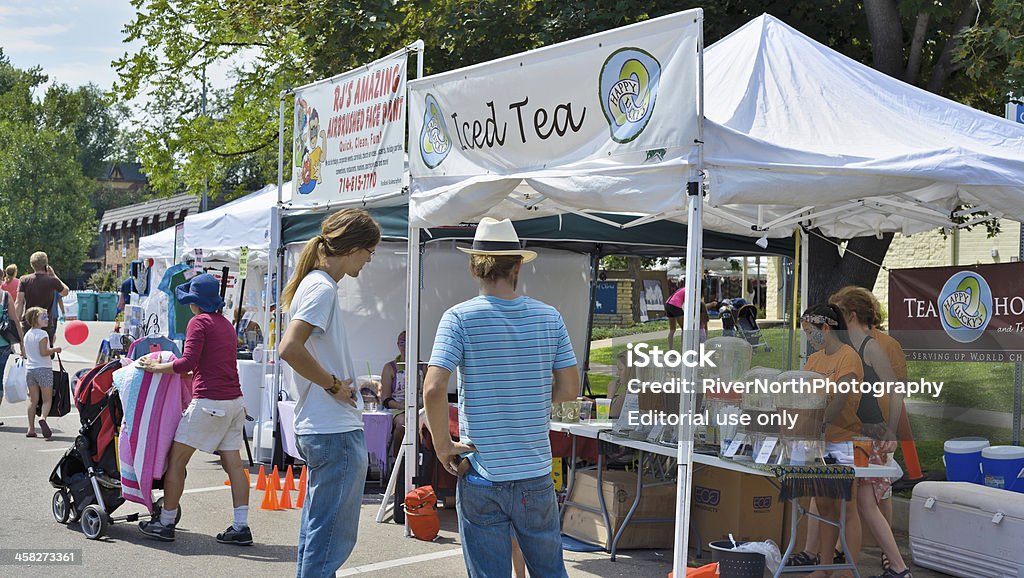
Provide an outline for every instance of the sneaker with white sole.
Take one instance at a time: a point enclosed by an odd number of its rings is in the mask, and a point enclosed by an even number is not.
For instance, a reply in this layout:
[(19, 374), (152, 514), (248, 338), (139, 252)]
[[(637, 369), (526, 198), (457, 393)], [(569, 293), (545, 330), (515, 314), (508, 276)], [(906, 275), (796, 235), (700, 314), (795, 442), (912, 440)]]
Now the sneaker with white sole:
[(235, 530), (233, 524), (223, 532), (216, 536), (217, 542), (225, 544), (248, 545), (254, 544), (250, 528), (247, 525), (240, 530)]
[(143, 534), (162, 541), (175, 541), (175, 524), (164, 525), (158, 520), (152, 520), (150, 521), (140, 521), (139, 526), (140, 530)]

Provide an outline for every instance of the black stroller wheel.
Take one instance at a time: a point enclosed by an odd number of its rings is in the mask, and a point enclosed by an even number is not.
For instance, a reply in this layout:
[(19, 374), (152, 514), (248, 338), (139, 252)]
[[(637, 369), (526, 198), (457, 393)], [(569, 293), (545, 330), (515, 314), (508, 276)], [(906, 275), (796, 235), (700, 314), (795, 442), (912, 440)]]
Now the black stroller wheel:
[[(155, 521), (158, 520), (162, 511), (165, 498), (161, 497), (154, 502), (152, 511), (151, 516), (151, 520)], [(182, 514), (182, 510), (180, 502), (175, 519), (175, 525), (180, 521)]]
[(71, 504), (69, 496), (65, 490), (57, 490), (54, 494), (52, 500), (52, 513), (56, 521), (61, 524), (67, 524), (70, 518), (73, 508)]
[(81, 519), (81, 528), (86, 537), (91, 540), (96, 540), (103, 536), (109, 523), (107, 515), (98, 505), (92, 504), (87, 507), (82, 514)]

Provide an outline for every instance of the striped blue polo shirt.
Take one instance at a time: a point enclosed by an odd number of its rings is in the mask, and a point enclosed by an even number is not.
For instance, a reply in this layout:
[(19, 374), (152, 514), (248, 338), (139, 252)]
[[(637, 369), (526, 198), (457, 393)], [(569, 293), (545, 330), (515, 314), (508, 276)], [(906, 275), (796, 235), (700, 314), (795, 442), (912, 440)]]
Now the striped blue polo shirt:
[(549, 475), (551, 471), (551, 449), (548, 435), (554, 370), (575, 366), (576, 361), (564, 322), (557, 310), (537, 300), (523, 296), (510, 300), (487, 296), (480, 296), (455, 306), (445, 312), (439, 324), (429, 364), (460, 373), (458, 380), (460, 440), (475, 445), (478, 451), (470, 455), (471, 464), (486, 479), (497, 482), (521, 480)]

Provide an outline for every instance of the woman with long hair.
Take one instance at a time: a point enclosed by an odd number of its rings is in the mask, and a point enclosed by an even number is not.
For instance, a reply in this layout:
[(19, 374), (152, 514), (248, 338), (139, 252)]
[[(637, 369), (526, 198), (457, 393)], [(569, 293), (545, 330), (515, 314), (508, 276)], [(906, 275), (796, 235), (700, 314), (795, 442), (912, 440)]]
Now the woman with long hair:
[[(851, 343), (857, 350), (863, 362), (865, 381), (886, 383), (888, 389), (898, 378), (883, 347), (871, 334), (874, 324), (879, 315), (874, 297), (867, 289), (848, 285), (830, 297), (830, 303), (839, 308), (843, 314)], [(859, 478), (857, 485), (857, 505), (862, 522), (869, 528), (883, 552), (883, 573), (875, 578), (909, 578), (911, 573), (902, 557), (889, 524), (880, 508), (881, 501), (890, 495), (892, 482), (889, 478)], [(885, 465), (896, 448), (897, 430), (903, 406), (902, 397), (888, 392), (879, 399), (863, 395), (858, 414), (864, 424), (863, 433), (872, 439), (872, 448), (868, 463)], [(865, 402), (873, 403), (874, 407), (864, 410)]]
[(323, 221), (320, 234), (309, 240), (302, 251), (294, 273), (282, 294), (282, 305), (289, 310), (290, 319), (280, 344), (280, 358), (287, 362), (293, 374), (298, 394), (294, 425), (298, 449), (308, 467), (307, 496), (302, 512), (299, 532), (297, 576), (333, 576), (350, 555), (356, 543), (362, 494), (368, 459), (363, 430), (361, 397), (351, 385), (357, 373), (348, 344), (349, 339), (338, 299), (338, 282), (345, 276), (357, 277), (364, 266), (369, 263), (381, 238), (380, 227), (366, 211), (349, 208), (335, 212)]

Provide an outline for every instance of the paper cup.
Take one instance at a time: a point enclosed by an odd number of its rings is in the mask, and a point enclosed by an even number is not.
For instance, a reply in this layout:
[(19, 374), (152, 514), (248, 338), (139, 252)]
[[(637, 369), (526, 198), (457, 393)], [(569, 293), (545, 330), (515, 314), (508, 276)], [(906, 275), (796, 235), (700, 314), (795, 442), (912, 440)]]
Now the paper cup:
[(869, 438), (858, 437), (853, 440), (854, 467), (869, 467), (869, 458), (872, 450), (873, 444), (872, 440)]
[(593, 403), (588, 400), (583, 400), (585, 401), (580, 401), (579, 420), (582, 423), (589, 423), (591, 420), (591, 411)]

